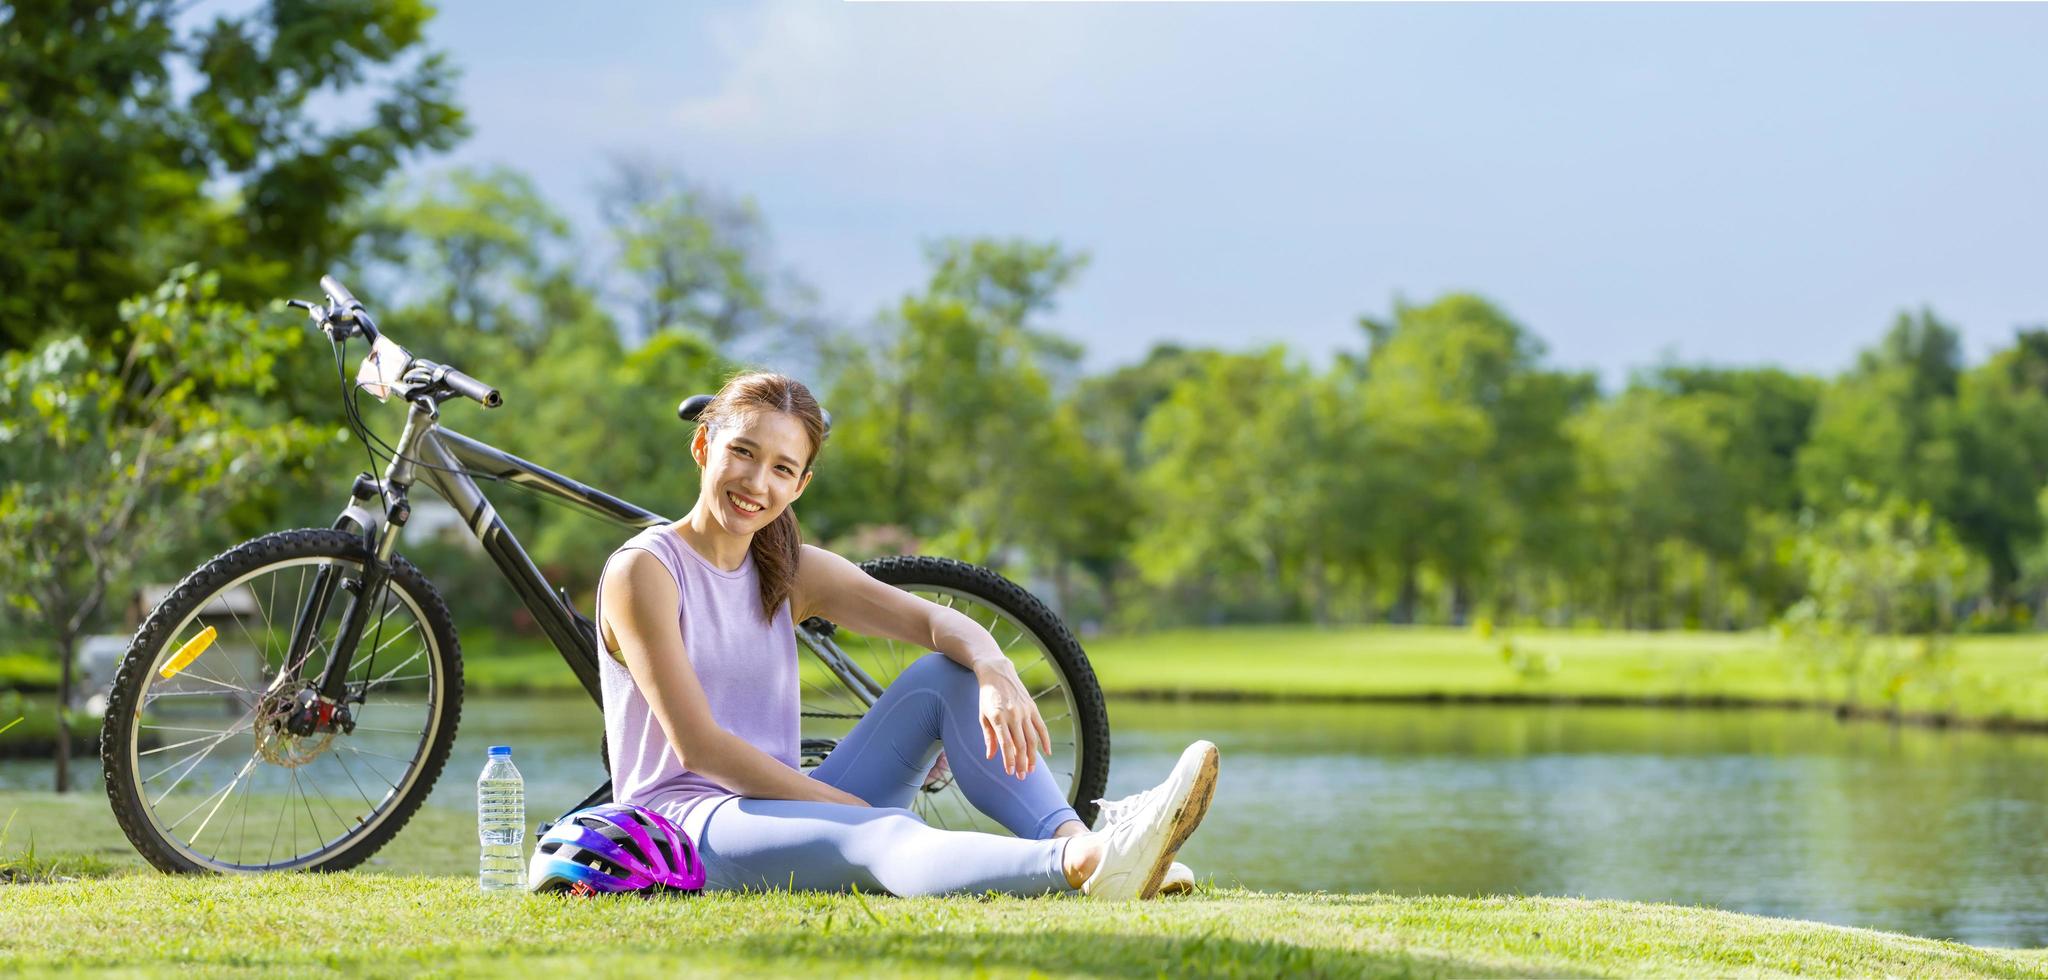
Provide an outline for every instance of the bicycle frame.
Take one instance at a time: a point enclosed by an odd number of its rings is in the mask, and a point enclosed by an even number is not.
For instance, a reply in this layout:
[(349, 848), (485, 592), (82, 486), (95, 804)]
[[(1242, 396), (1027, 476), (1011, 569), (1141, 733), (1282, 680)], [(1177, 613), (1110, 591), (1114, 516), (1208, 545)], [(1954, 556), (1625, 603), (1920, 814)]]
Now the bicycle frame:
[[(592, 698), (601, 704), (597, 625), (575, 611), (566, 594), (549, 583), (469, 473), (518, 484), (552, 496), (598, 518), (628, 528), (648, 528), (669, 522), (661, 515), (439, 425), (437, 406), (425, 398), (415, 400), (381, 484), (358, 478), (350, 503), (333, 526), (364, 534), (375, 552), (323, 671), (319, 687), (323, 698), (338, 702), (344, 693), (342, 681), (373, 602), (360, 601), (361, 596), (379, 594), (401, 531), (410, 514), (408, 495), (414, 483), (424, 483), (456, 510)], [(797, 627), (798, 638), (862, 701), (871, 705), (883, 688), (835, 645), (829, 624), (808, 620)], [(333, 588), (316, 579), (314, 594), (301, 614), (301, 625), (322, 618)], [(295, 629), (293, 652), (306, 649)], [(382, 497), (382, 510), (368, 506)]]

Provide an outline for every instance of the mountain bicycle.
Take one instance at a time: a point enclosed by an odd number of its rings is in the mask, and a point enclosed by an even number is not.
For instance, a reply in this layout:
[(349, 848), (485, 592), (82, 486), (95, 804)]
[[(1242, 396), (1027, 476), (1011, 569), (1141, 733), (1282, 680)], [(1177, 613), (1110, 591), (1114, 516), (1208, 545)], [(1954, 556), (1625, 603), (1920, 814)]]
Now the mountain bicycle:
[[(358, 866), (396, 835), (426, 799), (446, 763), (460, 717), (464, 666), (450, 608), (425, 574), (398, 551), (415, 485), (424, 484), (455, 510), (590, 696), (601, 704), (596, 626), (541, 574), (478, 484), (499, 482), (556, 499), (629, 531), (669, 523), (668, 518), (442, 426), (442, 406), (459, 398), (493, 410), (505, 404), (500, 390), (452, 367), (416, 356), (385, 335), (347, 288), (330, 276), (321, 279), (325, 303), (295, 301), (333, 346), (345, 418), (383, 472), (357, 474), (333, 526), (277, 531), (232, 547), (187, 574), (148, 614), (116, 671), (100, 739), (106, 791), (121, 828), (149, 863), (167, 872), (336, 871)], [(959, 610), (989, 630), (1019, 670), (1054, 738), (1048, 767), (1086, 822), (1108, 776), (1109, 736), (1104, 698), (1080, 644), (1050, 609), (1021, 587), (986, 568), (932, 556), (897, 556), (863, 562), (861, 568), (885, 583)], [(799, 645), (811, 655), (800, 663), (803, 766), (821, 763), (901, 670), (923, 653), (884, 638), (860, 636), (814, 616), (795, 627)], [(941, 755), (913, 805), (933, 825), (993, 830), (956, 787)], [(396, 444), (386, 444), (364, 424), (357, 405), (360, 390), (410, 408)], [(348, 341), (360, 337), (370, 346), (352, 382), (344, 372)], [(696, 394), (677, 409), (690, 422), (711, 397)], [(579, 806), (611, 799), (608, 779)]]

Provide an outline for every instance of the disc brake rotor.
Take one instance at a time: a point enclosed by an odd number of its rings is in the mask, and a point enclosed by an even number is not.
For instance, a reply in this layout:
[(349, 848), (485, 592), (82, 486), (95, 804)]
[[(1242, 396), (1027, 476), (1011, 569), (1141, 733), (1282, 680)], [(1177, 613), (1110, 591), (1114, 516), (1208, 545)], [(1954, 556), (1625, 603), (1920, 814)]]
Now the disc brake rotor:
[(293, 698), (278, 693), (265, 697), (258, 709), (255, 726), (257, 754), (270, 763), (287, 768), (299, 768), (315, 760), (329, 748), (335, 734), (332, 728), (304, 736), (291, 732), (286, 723), (297, 707)]

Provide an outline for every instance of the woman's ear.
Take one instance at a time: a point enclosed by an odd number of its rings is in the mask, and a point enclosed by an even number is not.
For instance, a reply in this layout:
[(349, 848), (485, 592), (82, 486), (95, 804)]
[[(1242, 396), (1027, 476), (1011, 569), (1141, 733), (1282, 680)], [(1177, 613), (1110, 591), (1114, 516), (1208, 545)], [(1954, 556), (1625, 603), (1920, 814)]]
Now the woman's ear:
[(708, 427), (700, 423), (693, 432), (690, 443), (690, 452), (697, 465), (701, 468), (706, 465), (708, 448), (707, 444), (708, 436)]

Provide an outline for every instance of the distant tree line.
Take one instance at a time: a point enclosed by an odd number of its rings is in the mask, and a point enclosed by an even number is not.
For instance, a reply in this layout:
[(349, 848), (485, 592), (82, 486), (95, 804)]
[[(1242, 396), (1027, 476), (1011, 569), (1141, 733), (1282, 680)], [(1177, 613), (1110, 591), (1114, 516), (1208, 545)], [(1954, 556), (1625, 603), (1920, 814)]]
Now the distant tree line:
[[(926, 278), (866, 322), (834, 322), (799, 276), (775, 261), (769, 229), (755, 204), (650, 159), (613, 159), (598, 192), (599, 234), (582, 238), (525, 175), (506, 169), (456, 169), (400, 180), (402, 166), (463, 136), (446, 63), (420, 46), (424, 8), (395, 0), (336, 6), (275, 4), (180, 35), (169, 3), (114, 3), (88, 14), (20, 4), (1, 15), (0, 342), (8, 353), (9, 496), (0, 502), (9, 536), (38, 534), (39, 485), (68, 478), (49, 439), (32, 467), (22, 432), (65, 416), (62, 372), (73, 370), (117, 425), (119, 362), (137, 348), (138, 322), (174, 340), (165, 318), (202, 301), (213, 324), (246, 323), (219, 306), (309, 295), (320, 272), (339, 271), (399, 341), (503, 387), (509, 410), (449, 409), (447, 424), (665, 513), (684, 513), (697, 485), (673, 406), (744, 365), (782, 369), (809, 380), (836, 420), (815, 484), (796, 508), (809, 538), (858, 557), (909, 548), (994, 564), (1042, 591), (1078, 622), (1116, 628), (1247, 621), (1582, 624), (1634, 628), (1749, 628), (1822, 607), (1897, 627), (2022, 628), (2048, 603), (2042, 486), (2048, 483), (2048, 329), (2026, 329), (1981, 364), (1965, 364), (1955, 330), (1929, 310), (1904, 312), (1839, 376), (1670, 362), (1639, 370), (1618, 392), (1549, 362), (1538, 334), (1483, 297), (1457, 293), (1360, 317), (1355, 342), (1322, 368), (1281, 346), (1233, 351), (1162, 343), (1138, 363), (1089, 374), (1078, 342), (1047, 325), (1089, 256), (1057, 242), (962, 237), (928, 243)], [(262, 454), (226, 470), (239, 493), (134, 552), (135, 577), (172, 575), (242, 535), (329, 520), (366, 453), (341, 435), (335, 366), (324, 344), (279, 312), (261, 360), (221, 360), (177, 390)], [(586, 599), (602, 559), (624, 535), (505, 489), (498, 505), (549, 572)], [(408, 547), (455, 599), (465, 623), (518, 622), (517, 603), (484, 563), (454, 560), (451, 541), (420, 541)], [(371, 93), (372, 123), (332, 130), (308, 126), (307, 99), (348, 89)], [(122, 318), (121, 301), (188, 283)], [(364, 407), (389, 440), (400, 413)], [(173, 85), (169, 65), (183, 60), (194, 85)], [(258, 363), (278, 384), (233, 375)]]

